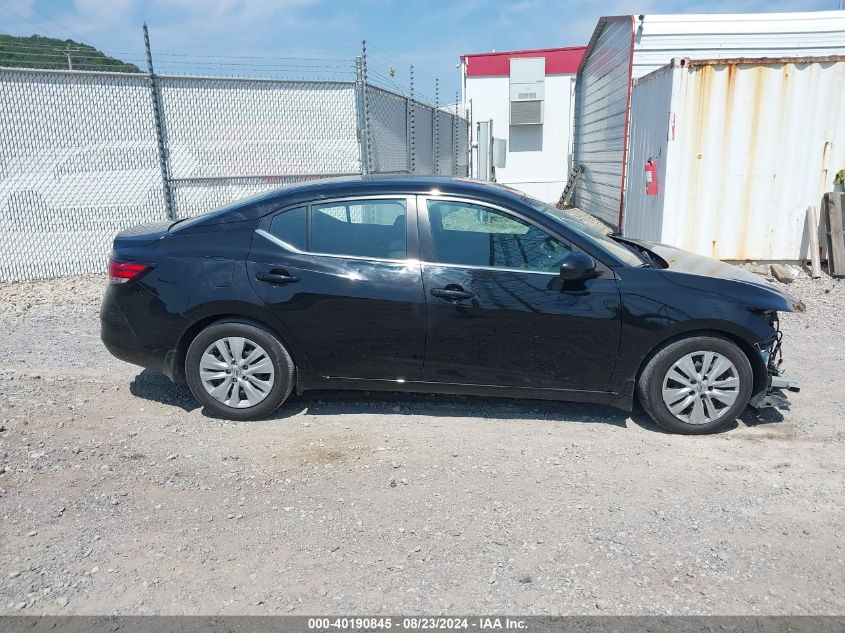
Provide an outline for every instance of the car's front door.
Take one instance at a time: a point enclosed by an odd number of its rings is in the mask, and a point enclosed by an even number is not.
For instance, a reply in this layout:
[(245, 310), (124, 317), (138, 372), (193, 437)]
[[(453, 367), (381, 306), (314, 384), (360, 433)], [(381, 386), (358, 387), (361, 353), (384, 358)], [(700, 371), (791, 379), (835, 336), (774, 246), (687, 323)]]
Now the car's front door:
[(428, 307), (425, 379), (438, 382), (554, 389), (603, 391), (607, 388), (619, 349), (621, 302), (613, 271), (598, 263), (595, 277), (580, 282), (564, 282), (559, 275), (560, 260), (577, 247), (509, 210), (452, 198), (420, 198), (420, 235), (423, 247), (423, 280)]
[(384, 197), (347, 199), (316, 203), (282, 211), (265, 219), (255, 236), (247, 264), (253, 285), (284, 327), (283, 335), (291, 338), (317, 374), (325, 377), (396, 380), (418, 380), (422, 378), (425, 334), (425, 304), (418, 253), (417, 227), (413, 197), (389, 196)]

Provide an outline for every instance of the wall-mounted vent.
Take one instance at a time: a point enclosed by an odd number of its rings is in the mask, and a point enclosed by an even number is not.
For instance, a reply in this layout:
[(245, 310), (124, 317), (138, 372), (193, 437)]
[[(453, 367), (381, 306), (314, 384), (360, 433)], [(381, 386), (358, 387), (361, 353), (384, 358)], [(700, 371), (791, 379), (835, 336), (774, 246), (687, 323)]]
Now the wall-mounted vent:
[(510, 125), (516, 125), (543, 124), (543, 101), (512, 101), (510, 105)]
[(510, 125), (535, 125), (543, 123), (543, 110), (545, 79), (545, 58), (511, 58), (510, 63)]

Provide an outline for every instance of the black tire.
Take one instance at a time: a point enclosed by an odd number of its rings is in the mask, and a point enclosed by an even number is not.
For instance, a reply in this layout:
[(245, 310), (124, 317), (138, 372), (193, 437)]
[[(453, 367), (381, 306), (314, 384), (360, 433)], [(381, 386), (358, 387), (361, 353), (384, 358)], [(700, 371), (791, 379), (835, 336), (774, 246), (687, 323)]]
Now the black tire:
[[(734, 421), (747, 405), (753, 390), (753, 371), (746, 355), (736, 344), (726, 338), (714, 334), (703, 336), (694, 336), (673, 341), (667, 344), (656, 352), (647, 363), (638, 380), (637, 391), (641, 405), (654, 421), (668, 431), (683, 434), (703, 434), (710, 433)], [(675, 416), (664, 401), (663, 392), (664, 382), (670, 369), (680, 360), (686, 356), (699, 352), (715, 352), (730, 360), (736, 371), (734, 372), (739, 381), (736, 398), (732, 404), (717, 411), (715, 419), (706, 423), (694, 424)], [(709, 388), (703, 384), (699, 387), (690, 387), (688, 398), (693, 398), (688, 411), (694, 406), (696, 396), (704, 400), (704, 396), (692, 390), (697, 389), (704, 391)], [(681, 386), (670, 380), (668, 386)], [(687, 418), (692, 419), (693, 415), (687, 414)], [(686, 402), (685, 398), (678, 402)]]
[[(197, 335), (188, 348), (185, 364), (185, 376), (192, 393), (208, 412), (219, 418), (234, 420), (255, 420), (263, 418), (274, 412), (286, 399), (293, 389), (295, 366), (289, 354), (275, 335), (268, 330), (256, 324), (237, 321), (221, 321), (208, 326)], [(265, 398), (253, 406), (235, 408), (215, 399), (206, 389), (200, 376), (200, 361), (206, 350), (217, 341), (227, 337), (240, 337), (253, 342), (263, 349), (273, 366), (273, 384)]]

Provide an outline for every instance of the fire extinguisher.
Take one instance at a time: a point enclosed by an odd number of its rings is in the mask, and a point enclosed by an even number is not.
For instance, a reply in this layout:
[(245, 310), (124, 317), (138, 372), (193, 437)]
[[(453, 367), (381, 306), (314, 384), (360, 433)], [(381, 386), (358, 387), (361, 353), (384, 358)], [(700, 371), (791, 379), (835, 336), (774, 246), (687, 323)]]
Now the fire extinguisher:
[(646, 195), (650, 196), (654, 196), (658, 195), (659, 188), (658, 181), (657, 167), (652, 158), (650, 158), (645, 162), (646, 185)]

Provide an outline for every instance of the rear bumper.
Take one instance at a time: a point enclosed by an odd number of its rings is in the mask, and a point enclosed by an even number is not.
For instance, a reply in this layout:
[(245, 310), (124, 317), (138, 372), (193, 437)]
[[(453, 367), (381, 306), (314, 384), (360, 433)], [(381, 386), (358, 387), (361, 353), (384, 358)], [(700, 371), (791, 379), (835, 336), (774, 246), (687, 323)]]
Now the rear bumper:
[(136, 365), (164, 373), (173, 379), (175, 372), (175, 351), (178, 334), (182, 329), (173, 327), (173, 322), (157, 322), (155, 304), (159, 299), (149, 292), (138, 286), (130, 288), (109, 285), (105, 293), (100, 309), (101, 339), (107, 350), (118, 359)]

